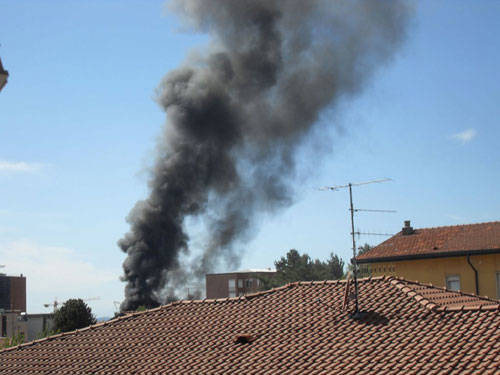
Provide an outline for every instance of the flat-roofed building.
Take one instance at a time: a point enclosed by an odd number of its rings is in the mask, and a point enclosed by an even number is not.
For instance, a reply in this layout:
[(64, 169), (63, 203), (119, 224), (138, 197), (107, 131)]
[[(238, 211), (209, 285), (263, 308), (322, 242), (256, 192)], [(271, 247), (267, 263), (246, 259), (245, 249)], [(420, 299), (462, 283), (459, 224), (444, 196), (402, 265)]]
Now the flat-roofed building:
[(268, 278), (272, 277), (276, 274), (275, 270), (269, 268), (267, 269), (251, 269), (226, 273), (206, 274), (206, 297), (210, 299), (234, 297), (258, 291), (261, 285), (261, 280), (264, 278)]

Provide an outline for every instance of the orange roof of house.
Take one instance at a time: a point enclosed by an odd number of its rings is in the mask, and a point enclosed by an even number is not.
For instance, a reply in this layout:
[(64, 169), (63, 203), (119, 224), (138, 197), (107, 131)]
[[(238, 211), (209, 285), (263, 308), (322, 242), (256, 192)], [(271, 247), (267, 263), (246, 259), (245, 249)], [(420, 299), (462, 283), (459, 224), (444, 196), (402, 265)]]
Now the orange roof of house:
[(286, 374), (489, 374), (497, 373), (500, 360), (500, 306), (496, 301), (390, 277), (359, 280), (359, 303), (365, 314), (360, 320), (353, 319), (349, 313), (341, 309), (347, 283), (343, 281), (302, 282), (246, 296), (218, 300), (182, 301), (143, 312), (132, 314), (74, 332), (59, 335), (0, 351), (0, 374)]
[(415, 228), (414, 233), (405, 235), (402, 231), (365, 253), (357, 257), (358, 263), (367, 263), (380, 261), (451, 256), (459, 256), (468, 253), (496, 253), (500, 252), (500, 221), (484, 223), (416, 229)]

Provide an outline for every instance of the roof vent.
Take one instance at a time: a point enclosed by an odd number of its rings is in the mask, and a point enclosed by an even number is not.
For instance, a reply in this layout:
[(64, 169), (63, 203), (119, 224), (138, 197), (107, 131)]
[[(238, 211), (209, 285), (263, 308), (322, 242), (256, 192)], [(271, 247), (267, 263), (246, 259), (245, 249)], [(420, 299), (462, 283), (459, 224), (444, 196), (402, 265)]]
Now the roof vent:
[(404, 227), (402, 229), (402, 234), (405, 235), (410, 235), (414, 233), (414, 230), (412, 226), (411, 228), (410, 221), (411, 220), (407, 220), (405, 221), (404, 222)]
[(247, 344), (252, 342), (256, 339), (255, 338), (253, 335), (247, 334), (241, 334), (237, 335), (234, 341), (235, 341), (235, 343), (243, 344)]

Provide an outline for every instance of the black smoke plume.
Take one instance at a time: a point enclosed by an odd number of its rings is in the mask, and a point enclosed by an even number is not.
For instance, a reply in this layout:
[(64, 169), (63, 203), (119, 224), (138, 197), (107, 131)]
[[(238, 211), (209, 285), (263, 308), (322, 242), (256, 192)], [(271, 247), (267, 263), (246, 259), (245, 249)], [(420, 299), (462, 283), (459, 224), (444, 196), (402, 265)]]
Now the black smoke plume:
[[(180, 0), (169, 3), (181, 15), (188, 26), (209, 34), (213, 38), (210, 46), (165, 77), (158, 90), (158, 101), (168, 115), (150, 185), (150, 195), (146, 200), (138, 202), (128, 217), (131, 229), (118, 244), (127, 255), (124, 263), (125, 299), (122, 310), (130, 310), (142, 305), (149, 307), (163, 303), (163, 297), (210, 272), (222, 259), (228, 266), (237, 267), (240, 255), (234, 244), (248, 235), (257, 214), (276, 210), (292, 203), (293, 193), (287, 182), (295, 175), (295, 154), (314, 126), (322, 110), (334, 108), (339, 100), (357, 93), (376, 68), (390, 59), (404, 38), (411, 11), (404, 0)], [(187, 217), (198, 217), (205, 223), (208, 239), (201, 254), (189, 254), (189, 237), (184, 223)]]

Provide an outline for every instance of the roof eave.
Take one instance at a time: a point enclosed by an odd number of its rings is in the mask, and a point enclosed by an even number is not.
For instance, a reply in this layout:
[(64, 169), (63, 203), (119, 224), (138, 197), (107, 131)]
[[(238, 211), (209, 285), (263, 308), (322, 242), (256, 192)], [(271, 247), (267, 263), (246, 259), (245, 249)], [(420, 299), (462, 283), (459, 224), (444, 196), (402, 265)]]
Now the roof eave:
[(357, 259), (357, 263), (361, 264), (366, 263), (376, 263), (394, 261), (412, 260), (451, 257), (463, 256), (472, 255), (476, 255), (493, 254), (500, 253), (500, 248), (498, 249), (492, 249), (470, 250), (451, 251), (443, 252), (430, 253), (418, 254), (413, 254), (398, 256), (378, 257)]

